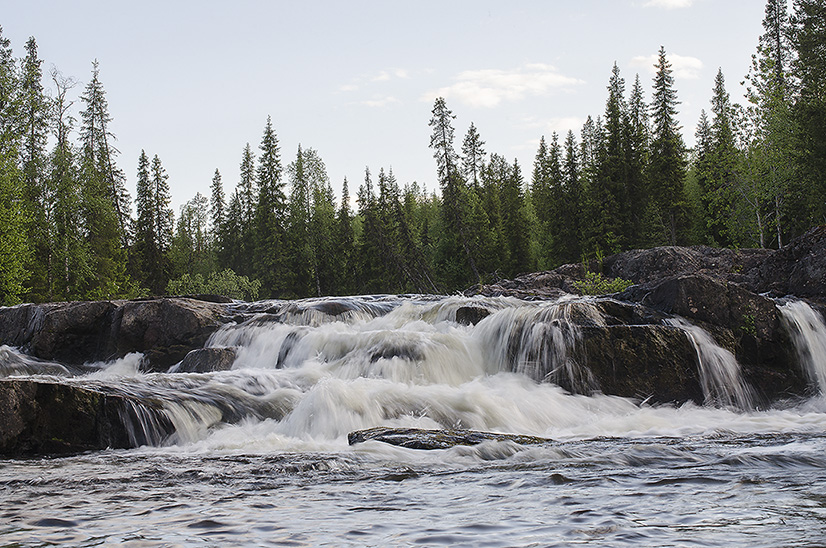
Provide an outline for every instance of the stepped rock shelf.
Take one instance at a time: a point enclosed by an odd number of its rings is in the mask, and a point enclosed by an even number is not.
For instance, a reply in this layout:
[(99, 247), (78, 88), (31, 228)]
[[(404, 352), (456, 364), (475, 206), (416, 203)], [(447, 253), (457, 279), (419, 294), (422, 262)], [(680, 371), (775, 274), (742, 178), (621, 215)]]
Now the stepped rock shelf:
[[(468, 290), (464, 299), (432, 296), (407, 297), (434, 310), (426, 313), (463, 329), (480, 331), (480, 339), (499, 341), (491, 351), (500, 370), (525, 374), (537, 382), (550, 382), (573, 394), (603, 393), (653, 404), (697, 404), (762, 408), (811, 395), (821, 388), (805, 366), (806, 350), (801, 350), (797, 324), (789, 320), (788, 302), (803, 301), (819, 323), (826, 307), (826, 227), (821, 226), (777, 251), (666, 247), (626, 252), (606, 258), (602, 265), (590, 265), (590, 270), (632, 281), (635, 285), (618, 294), (587, 298), (570, 297), (585, 274), (582, 265), (570, 265)], [(281, 419), (294, 404), (288, 391), (278, 396), (218, 387), (210, 380), (245, 365), (243, 343), (220, 343), (222, 334), (234, 329), (265, 330), (274, 325), (293, 325), (272, 356), (273, 367), (286, 367), (298, 355), (309, 328), (328, 322), (351, 322), (387, 315), (402, 303), (399, 297), (336, 298), (242, 303), (210, 295), (139, 300), (30, 304), (0, 308), (0, 454), (10, 456), (54, 454), (172, 442), (182, 436), (180, 414), (196, 414), (205, 428), (249, 418)], [(429, 347), (391, 338), (374, 342), (359, 362), (370, 375), (390, 363), (419, 364)], [(132, 355), (146, 375), (140, 383), (94, 377), (103, 362), (128, 359)], [(412, 436), (424, 446), (488, 439), (484, 433), (454, 434), (425, 432)], [(399, 432), (368, 430), (370, 439), (400, 439)]]

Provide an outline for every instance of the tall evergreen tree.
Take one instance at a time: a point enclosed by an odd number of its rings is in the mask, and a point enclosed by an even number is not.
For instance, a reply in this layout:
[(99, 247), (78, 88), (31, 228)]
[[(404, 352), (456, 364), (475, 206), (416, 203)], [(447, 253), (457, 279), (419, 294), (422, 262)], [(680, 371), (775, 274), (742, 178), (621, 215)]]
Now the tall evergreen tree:
[(26, 43), (26, 55), (22, 62), (20, 82), (21, 163), (25, 184), (25, 202), (29, 209), (28, 216), (30, 220), (27, 233), (34, 250), (29, 270), (33, 273), (30, 280), (33, 300), (47, 300), (51, 298), (55, 266), (55, 253), (53, 248), (54, 234), (54, 190), (47, 175), (47, 147), (50, 105), (45, 93), (42, 81), (42, 60), (38, 57), (36, 40), (32, 36)]
[(87, 245), (93, 261), (91, 269), (96, 275), (88, 280), (81, 297), (95, 299), (127, 295), (132, 289), (126, 270), (126, 248), (129, 242), (130, 221), (129, 214), (129, 196), (126, 190), (124, 173), (116, 166), (117, 149), (113, 146), (114, 136), (109, 127), (111, 120), (104, 90), (99, 78), (99, 68), (96, 60), (93, 64), (93, 76), (81, 97), (85, 107), (81, 112), (81, 123), (80, 134), (82, 145), (80, 153), (80, 172), (84, 209), (84, 223), (86, 227)]
[(341, 199), (335, 220), (334, 245), (338, 262), (335, 273), (334, 294), (346, 295), (356, 291), (355, 278), (356, 274), (355, 249), (356, 238), (354, 228), (353, 215), (350, 204), (350, 195), (346, 177), (343, 182)]
[(211, 194), (210, 199), (210, 207), (211, 235), (212, 244), (216, 252), (221, 245), (220, 238), (221, 227), (224, 221), (226, 202), (220, 171), (216, 168), (210, 187)]
[(485, 163), (486, 153), (484, 149), (485, 142), (481, 140), (481, 138), (474, 124), (472, 122), (463, 140), (462, 151), (462, 172), (466, 180), (474, 189), (478, 189)]
[(799, 152), (796, 161), (799, 184), (795, 188), (795, 194), (801, 197), (804, 203), (790, 200), (789, 209), (807, 213), (796, 217), (803, 222), (794, 227), (794, 235), (814, 224), (826, 224), (826, 147), (826, 4), (821, 0), (795, 0), (792, 27), (792, 43), (796, 56), (792, 62), (792, 70), (799, 87), (799, 96), (793, 112), (798, 138), (796, 147)]
[(69, 139), (75, 120), (69, 113), (73, 103), (67, 97), (68, 91), (74, 87), (75, 81), (70, 78), (65, 78), (54, 68), (51, 75), (56, 93), (53, 102), (54, 111), (52, 132), (55, 143), (49, 159), (49, 174), (50, 184), (54, 191), (54, 230), (53, 234), (54, 268), (53, 284), (48, 297), (52, 300), (67, 300), (77, 298), (84, 281), (93, 275), (90, 268), (91, 259), (83, 237), (85, 230), (83, 223), (82, 198), (76, 158), (76, 151)]
[[(437, 163), (437, 172), (442, 192), (443, 232), (444, 237), (441, 243), (439, 264), (442, 275), (449, 286), (458, 287), (471, 281), (479, 282), (481, 277), (476, 264), (476, 255), (478, 251), (472, 248), (471, 237), (467, 219), (469, 209), (466, 200), (465, 183), (459, 170), (459, 159), (453, 147), (455, 131), (453, 127), (454, 114), (447, 107), (444, 98), (440, 97), (435, 100), (429, 125), (432, 129), (430, 144)], [(456, 260), (460, 257), (464, 257), (463, 263)]]
[(91, 184), (97, 187), (109, 201), (114, 212), (116, 223), (115, 229), (124, 248), (128, 245), (130, 229), (130, 198), (125, 186), (125, 176), (115, 163), (119, 151), (113, 146), (116, 139), (109, 126), (112, 119), (109, 112), (105, 91), (99, 77), (99, 66), (96, 59), (93, 63), (92, 79), (87, 85), (82, 97), (85, 107), (81, 114), (81, 124), (82, 155), (85, 175)]
[(681, 224), (684, 205), (683, 194), (683, 185), (686, 170), (685, 149), (676, 117), (678, 102), (670, 63), (667, 59), (664, 47), (660, 47), (658, 57), (651, 108), (653, 126), (652, 131), (651, 155), (648, 176), (651, 190), (650, 194), (667, 230), (669, 244), (676, 245), (682, 241)]
[(255, 240), (256, 274), (263, 287), (265, 296), (275, 296), (283, 289), (282, 282), (284, 275), (283, 251), (286, 226), (287, 209), (282, 172), (279, 144), (269, 115), (267, 121), (259, 148), (261, 152), (256, 173), (258, 192), (258, 202), (255, 213), (256, 217), (256, 236)]
[(2, 35), (2, 26), (0, 26), (0, 145), (5, 149), (0, 152), (7, 153), (13, 146), (17, 154), (20, 134), (19, 129), (19, 77), (10, 41)]

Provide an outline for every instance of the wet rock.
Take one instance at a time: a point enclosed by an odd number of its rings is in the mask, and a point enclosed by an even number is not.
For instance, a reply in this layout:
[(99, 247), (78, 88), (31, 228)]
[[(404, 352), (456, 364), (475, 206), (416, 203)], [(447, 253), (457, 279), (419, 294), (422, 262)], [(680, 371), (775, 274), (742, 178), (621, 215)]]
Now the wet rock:
[(465, 325), (475, 325), (491, 314), (491, 311), (484, 307), (472, 306), (461, 306), (456, 311), (456, 322)]
[(147, 370), (164, 371), (184, 358), (189, 351), (203, 346), (209, 336), (229, 320), (225, 315), (227, 305), (186, 298), (164, 298), (133, 301), (105, 301), (32, 304), (0, 309), (0, 344), (19, 347), (34, 357), (72, 366), (78, 366), (91, 361), (104, 361), (120, 358), (131, 352), (143, 352)]
[(237, 349), (232, 347), (214, 348), (209, 347), (193, 350), (188, 353), (180, 363), (173, 367), (170, 371), (178, 373), (189, 372), (204, 373), (218, 371), (225, 371), (231, 369), (237, 356)]
[(399, 428), (377, 427), (370, 429), (355, 431), (348, 434), (348, 441), (350, 445), (373, 440), (407, 448), (428, 450), (447, 449), (458, 445), (471, 446), (487, 441), (505, 441), (525, 445), (545, 444), (552, 443), (551, 439), (530, 436), (454, 429), (440, 430), (431, 430), (411, 428)]
[(804, 394), (807, 390), (807, 382), (793, 350), (793, 345), (783, 325), (775, 301), (750, 291), (739, 284), (702, 275), (687, 275), (669, 278), (656, 282), (633, 287), (620, 294), (618, 298), (638, 302), (644, 306), (666, 314), (678, 315), (707, 330), (719, 345), (732, 352), (742, 367), (744, 379), (755, 388), (760, 401), (767, 402), (788, 397), (793, 394)]
[(580, 327), (582, 338), (574, 354), (577, 362), (587, 368), (596, 382), (599, 391), (606, 394), (645, 400), (654, 403), (682, 403), (691, 401), (702, 404), (704, 398), (699, 376), (696, 352), (683, 331), (675, 327), (660, 325), (617, 325), (605, 327)]
[(134, 409), (123, 396), (107, 394), (93, 389), (67, 384), (42, 380), (16, 379), (0, 379), (0, 454), (7, 456), (17, 456), (55, 454), (68, 454), (108, 448), (129, 448), (151, 440), (130, 436), (130, 432), (140, 432), (130, 421), (130, 410)]
[(142, 352), (145, 356), (146, 369), (152, 371), (165, 371), (183, 359), (189, 351), (203, 347), (210, 335), (219, 329), (224, 322), (223, 315), (224, 309), (223, 305), (189, 299), (158, 299), (147, 301), (132, 301), (124, 303), (119, 309), (113, 324), (114, 338), (116, 342), (115, 354), (119, 357), (131, 352)]

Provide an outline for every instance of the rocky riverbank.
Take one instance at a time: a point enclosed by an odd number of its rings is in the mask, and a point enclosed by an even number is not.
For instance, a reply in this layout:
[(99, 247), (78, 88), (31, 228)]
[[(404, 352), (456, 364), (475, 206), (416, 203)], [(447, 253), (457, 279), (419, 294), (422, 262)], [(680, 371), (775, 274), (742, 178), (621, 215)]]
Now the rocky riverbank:
[[(754, 391), (749, 401), (758, 407), (809, 395), (816, 389), (802, 367), (779, 307), (783, 298), (804, 299), (823, 314), (826, 297), (826, 227), (818, 227), (778, 251), (666, 247), (620, 253), (588, 267), (605, 277), (629, 279), (634, 285), (617, 294), (600, 297), (580, 308), (573, 305), (559, 321), (568, 322), (578, 335), (567, 359), (577, 367), (548, 372), (544, 378), (573, 393), (590, 394), (597, 392), (659, 403), (744, 404), (740, 402), (709, 400), (708, 388), (702, 385), (696, 342), (680, 321), (701, 328), (738, 360), (745, 383)], [(104, 380), (92, 385), (69, 382), (71, 377), (91, 371), (90, 362), (115, 360), (136, 352), (142, 356), (141, 371), (164, 374), (169, 371), (207, 375), (232, 368), (237, 351), (230, 347), (203, 348), (210, 336), (227, 324), (276, 324), (299, 315), (343, 320), (358, 312), (347, 299), (300, 301), (280, 305), (239, 303), (217, 297), (200, 296), (138, 300), (32, 304), (0, 309), (0, 419), (0, 455), (54, 454), (161, 442), (176, 429), (163, 410), (163, 402), (109, 386)], [(566, 265), (552, 271), (534, 273), (467, 291), (468, 295), (509, 296), (527, 300), (548, 299), (579, 291), (577, 282), (586, 278), (584, 265)], [(475, 326), (497, 310), (471, 298), (455, 311), (455, 322)], [(518, 355), (533, 325), (528, 321), (514, 324), (503, 339), (508, 357)], [(243, 419), (249, 412), (227, 405), (220, 407), (216, 421), (230, 422)], [(372, 354), (371, 361), (397, 357), (413, 360), (417, 352), (399, 355), (385, 348)], [(266, 402), (251, 415), (266, 418), (276, 412), (277, 402)], [(141, 431), (141, 424), (150, 415), (156, 432)], [(280, 351), (287, 355), (295, 340), (288, 337)], [(549, 350), (540, 344), (536, 356)], [(35, 378), (18, 376), (40, 372)], [(381, 315), (390, 309), (372, 311)]]

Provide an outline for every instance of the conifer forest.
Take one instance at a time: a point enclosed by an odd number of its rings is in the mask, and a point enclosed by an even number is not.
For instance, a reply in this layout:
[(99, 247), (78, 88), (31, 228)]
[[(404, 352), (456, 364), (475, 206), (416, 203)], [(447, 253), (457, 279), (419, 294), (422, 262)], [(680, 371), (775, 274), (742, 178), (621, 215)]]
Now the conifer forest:
[[(434, 171), (439, 189), (430, 192), (416, 182), (400, 181), (390, 168), (367, 168), (360, 180), (343, 180), (343, 191), (336, 197), (322, 157), (311, 146), (300, 146), (295, 154), (282, 151), (271, 119), (262, 120), (262, 133), (240, 147), (239, 172), (215, 175), (176, 212), (172, 211), (169, 178), (159, 156), (120, 157), (110, 125), (113, 118), (98, 63), (93, 61), (87, 84), (78, 83), (54, 69), (46, 75), (34, 36), (16, 53), (0, 29), (0, 304), (212, 293), (247, 299), (383, 293), (452, 293), (476, 284), (596, 258), (630, 249), (667, 245), (777, 248), (826, 220), (826, 3), (812, 0), (769, 0), (748, 74), (724, 75), (720, 70), (709, 86), (708, 104), (693, 129), (677, 123), (680, 101), (667, 51), (660, 47), (654, 79), (625, 76), (618, 65), (606, 66), (607, 96), (577, 133), (543, 135), (532, 166), (526, 166), (486, 148), (483, 130), (471, 123), (464, 136), (454, 134), (455, 115), (443, 97), (434, 101), (429, 122)], [(726, 85), (744, 78), (747, 92), (742, 105), (732, 100)], [(685, 133), (692, 132), (695, 146), (687, 148)], [(127, 191), (127, 177), (134, 181), (135, 197)]]

